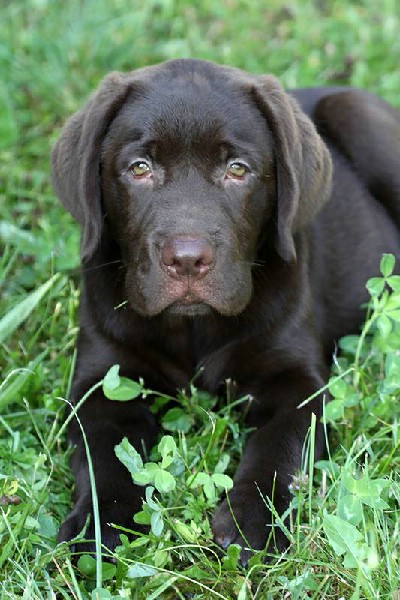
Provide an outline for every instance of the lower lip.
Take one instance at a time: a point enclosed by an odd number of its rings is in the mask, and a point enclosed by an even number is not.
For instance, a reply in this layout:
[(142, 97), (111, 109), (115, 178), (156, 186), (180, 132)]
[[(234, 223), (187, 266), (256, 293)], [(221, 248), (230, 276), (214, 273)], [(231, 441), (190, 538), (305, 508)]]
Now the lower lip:
[(208, 313), (209, 309), (208, 305), (203, 302), (193, 300), (189, 302), (187, 301), (178, 301), (173, 303), (169, 308), (169, 312), (177, 314), (189, 315), (192, 314), (204, 314)]
[(202, 302), (201, 300), (192, 295), (186, 295), (188, 296), (184, 296), (176, 301), (175, 303), (177, 304), (184, 305), (188, 305), (201, 304)]

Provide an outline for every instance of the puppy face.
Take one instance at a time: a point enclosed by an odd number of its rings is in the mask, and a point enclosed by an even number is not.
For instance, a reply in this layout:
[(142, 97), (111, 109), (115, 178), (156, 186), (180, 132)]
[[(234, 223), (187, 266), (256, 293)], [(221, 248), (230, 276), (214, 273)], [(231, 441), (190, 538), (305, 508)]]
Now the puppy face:
[(330, 155), (312, 123), (273, 76), (252, 76), (242, 71), (199, 60), (176, 60), (124, 74), (114, 73), (108, 75), (86, 105), (68, 121), (53, 151), (53, 183), (62, 202), (82, 225), (82, 261), (95, 267), (102, 237), (110, 234), (119, 247), (124, 267), (126, 300), (133, 310), (148, 318), (163, 313), (192, 316), (215, 312), (228, 316), (240, 314), (252, 296), (252, 265), (261, 259), (266, 264), (277, 256), (288, 263), (297, 259), (293, 235), (311, 221), (330, 194), (332, 169)]
[(158, 76), (141, 92), (133, 92), (111, 124), (102, 146), (101, 173), (103, 206), (113, 235), (120, 246), (126, 270), (126, 291), (129, 304), (142, 315), (151, 316), (166, 310), (171, 315), (198, 315), (214, 310), (224, 315), (239, 314), (249, 301), (252, 291), (251, 269), (256, 256), (258, 242), (272, 208), (275, 186), (272, 140), (265, 120), (246, 94), (224, 81), (223, 86), (214, 86), (204, 77), (174, 79)]

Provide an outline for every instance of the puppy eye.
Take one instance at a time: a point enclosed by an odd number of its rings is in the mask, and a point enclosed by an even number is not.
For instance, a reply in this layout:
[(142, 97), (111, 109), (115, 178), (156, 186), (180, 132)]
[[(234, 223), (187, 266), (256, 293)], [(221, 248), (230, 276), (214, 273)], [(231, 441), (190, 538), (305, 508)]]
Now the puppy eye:
[(136, 179), (139, 179), (149, 177), (152, 175), (151, 167), (150, 166), (146, 161), (139, 160), (134, 162), (129, 166), (129, 171), (133, 174)]
[(249, 170), (247, 166), (240, 162), (237, 161), (230, 163), (227, 170), (226, 175), (229, 178), (240, 179), (238, 180), (243, 179), (246, 174), (247, 174)]

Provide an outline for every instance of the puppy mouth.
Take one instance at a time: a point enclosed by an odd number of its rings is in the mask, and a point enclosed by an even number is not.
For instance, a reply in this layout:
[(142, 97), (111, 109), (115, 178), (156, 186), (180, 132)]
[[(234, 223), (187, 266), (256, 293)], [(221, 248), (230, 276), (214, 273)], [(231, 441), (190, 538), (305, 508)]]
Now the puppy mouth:
[(183, 296), (175, 301), (174, 304), (179, 304), (183, 306), (188, 306), (196, 304), (201, 304), (205, 302), (199, 298), (189, 290), (188, 290)]
[[(211, 274), (198, 280), (187, 277), (176, 279), (165, 277), (138, 277), (137, 271), (133, 268), (128, 270), (127, 276), (126, 289), (131, 307), (140, 314), (147, 317), (154, 317), (163, 313), (167, 316), (196, 316), (216, 314), (227, 317), (240, 314), (244, 309), (250, 299), (251, 293), (251, 281), (246, 286), (246, 277), (237, 277), (233, 282), (233, 277), (224, 282), (223, 274), (217, 277), (215, 271)], [(243, 284), (238, 285), (237, 278)]]
[(171, 315), (192, 316), (203, 315), (209, 313), (211, 309), (206, 299), (201, 298), (188, 289), (182, 296), (176, 299), (166, 308), (166, 312)]
[(212, 310), (211, 306), (204, 302), (198, 299), (192, 299), (190, 300), (187, 299), (174, 302), (164, 309), (165, 313), (172, 316), (182, 316), (193, 317), (205, 315), (210, 314)]

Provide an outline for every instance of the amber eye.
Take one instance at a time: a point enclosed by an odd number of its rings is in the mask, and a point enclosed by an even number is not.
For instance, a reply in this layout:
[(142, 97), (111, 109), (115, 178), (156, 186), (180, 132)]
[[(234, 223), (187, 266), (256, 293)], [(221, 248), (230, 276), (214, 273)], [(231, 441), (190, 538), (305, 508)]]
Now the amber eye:
[(141, 160), (139, 160), (132, 163), (129, 168), (130, 172), (134, 175), (134, 177), (139, 179), (142, 178), (149, 177), (152, 173), (150, 165), (146, 162)]
[(235, 161), (237, 162), (232, 162), (228, 167), (227, 172), (227, 176), (233, 178), (237, 179), (241, 179), (245, 176), (249, 169), (248, 168), (245, 164)]

